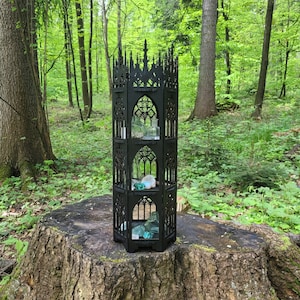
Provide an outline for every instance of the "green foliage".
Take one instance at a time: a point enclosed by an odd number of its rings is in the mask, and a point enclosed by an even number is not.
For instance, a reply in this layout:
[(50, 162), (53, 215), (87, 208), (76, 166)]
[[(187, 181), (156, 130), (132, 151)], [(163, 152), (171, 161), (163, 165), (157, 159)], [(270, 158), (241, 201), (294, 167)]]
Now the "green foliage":
[[(17, 262), (19, 262), (26, 252), (28, 247), (28, 241), (24, 241), (15, 237), (11, 236), (4, 240), (2, 243), (4, 246), (4, 251), (7, 246), (14, 247), (16, 255)], [(4, 286), (10, 281), (11, 277), (10, 275), (5, 275), (0, 281), (0, 289), (2, 285), (3, 286)]]
[[(180, 137), (185, 141), (181, 145), (179, 153), (179, 165), (188, 165), (192, 168), (184, 170), (181, 176), (182, 180), (186, 181), (197, 176), (206, 174), (207, 172), (220, 170), (227, 161), (228, 157), (227, 152), (223, 144), (223, 140), (224, 132), (216, 127), (213, 120), (206, 120), (200, 121), (187, 122), (181, 125), (181, 133)], [(187, 136), (186, 132), (191, 132)], [(191, 174), (190, 169), (193, 173)]]
[(180, 188), (178, 193), (190, 204), (191, 208), (203, 216), (216, 220), (220, 219), (233, 220), (246, 224), (257, 223), (263, 223), (283, 231), (300, 232), (299, 221), (300, 197), (299, 180), (299, 134), (298, 105), (273, 99), (266, 108), (268, 112), (260, 122), (254, 122), (248, 118), (250, 107), (244, 106), (243, 110), (220, 114), (216, 117), (210, 120), (179, 123), (179, 178)]
[(230, 174), (230, 178), (232, 186), (237, 189), (241, 191), (245, 191), (250, 187), (256, 188), (263, 187), (267, 187), (275, 189), (279, 189), (279, 183), (283, 181), (287, 176), (286, 172), (280, 169), (277, 162), (273, 163), (268, 162), (264, 162), (253, 164), (242, 161), (241, 163), (237, 162), (235, 166), (232, 167)]
[[(186, 99), (183, 104), (185, 109), (193, 106), (198, 82), (199, 48), (201, 29), (202, 6), (201, 1), (189, 0), (147, 1), (147, 5), (141, 0), (122, 2), (121, 13), (121, 28), (123, 49), (129, 57), (130, 50), (135, 55), (141, 52), (145, 36), (149, 45), (149, 57), (160, 52), (164, 52), (172, 43), (175, 47), (175, 51), (179, 56), (180, 95)], [(224, 8), (220, 7), (217, 28), (216, 75), (216, 88), (217, 100), (221, 105), (227, 102), (240, 105), (242, 101), (241, 93), (256, 92), (263, 37), (266, 5), (265, 1), (254, 1), (241, 2), (236, 0), (224, 1)], [(298, 80), (299, 60), (296, 55), (299, 50), (298, 36), (299, 36), (298, 16), (300, 9), (298, 1), (292, 1), (278, 0), (273, 18), (270, 52), (270, 59), (267, 80), (267, 93), (278, 96), (282, 87), (286, 53), (289, 55), (288, 68), (288, 75), (285, 81), (288, 95), (292, 96), (298, 89)], [(62, 3), (58, 1), (53, 1), (46, 6), (41, 1), (37, 7), (38, 50), (40, 65), (40, 70), (47, 74), (47, 91), (48, 99), (64, 98), (67, 92), (65, 69), (63, 17)], [(92, 56), (93, 84), (97, 91), (108, 91), (104, 49), (102, 36), (103, 26), (101, 19), (102, 8), (99, 2), (94, 2), (94, 32), (92, 50)], [(108, 33), (108, 49), (110, 58), (117, 56), (117, 6), (115, 1), (107, 1)], [(85, 28), (84, 34), (87, 42), (89, 37), (90, 9), (89, 4), (83, 1), (82, 5)], [(77, 31), (74, 3), (70, 2), (69, 19), (72, 33)], [(74, 34), (72, 39), (75, 56), (76, 72), (80, 73), (77, 34)], [(230, 56), (231, 70), (230, 77), (226, 73), (225, 56), (227, 50)], [(227, 79), (231, 80), (231, 93), (227, 94), (226, 87)], [(229, 31), (229, 42), (225, 39), (226, 27)], [(228, 18), (224, 18), (223, 11)], [(79, 91), (82, 85), (78, 84)]]
[(22, 256), (26, 253), (28, 247), (28, 243), (27, 241), (23, 241), (14, 237), (10, 237), (4, 241), (3, 242), (4, 245), (7, 246), (12, 246), (12, 244), (15, 248), (17, 253), (18, 262)]
[[(300, 233), (300, 223), (299, 216), (300, 210), (299, 202), (300, 204), (299, 188), (292, 182), (282, 185), (280, 191), (273, 190), (269, 188), (262, 187), (257, 189), (250, 188), (248, 192), (238, 193), (230, 193), (220, 190), (210, 194), (206, 188), (203, 192), (203, 182), (206, 178), (204, 177), (196, 186), (195, 182), (190, 188), (181, 190), (180, 193), (186, 196), (189, 192), (189, 203), (194, 210), (204, 216), (215, 220), (222, 219), (227, 220), (231, 220), (245, 224), (267, 224), (281, 231), (291, 231), (296, 233)], [(214, 182), (210, 187), (217, 187), (218, 182)]]
[(52, 142), (57, 161), (48, 160), (37, 166), (37, 181), (28, 184), (28, 190), (23, 193), (21, 177), (11, 177), (0, 184), (0, 243), (6, 243), (7, 247), (12, 246), (13, 238), (18, 239), (32, 229), (41, 216), (53, 209), (59, 208), (63, 205), (91, 197), (111, 193), (111, 166), (112, 162), (111, 145), (111, 111), (109, 102), (103, 100), (102, 104), (97, 106), (101, 113), (95, 108), (93, 116), (89, 121), (83, 124), (78, 121), (77, 110), (67, 107), (67, 103), (56, 102), (49, 106), (50, 113), (49, 118)]
[(240, 222), (248, 224), (255, 223), (266, 223), (275, 228), (285, 231), (299, 232), (300, 228), (299, 214), (300, 210), (299, 206), (300, 200), (299, 188), (292, 182), (280, 186), (280, 190), (276, 191), (269, 188), (263, 188), (254, 189), (244, 194), (240, 194), (245, 197), (242, 201), (242, 208), (247, 209), (247, 214), (242, 214), (237, 218)]

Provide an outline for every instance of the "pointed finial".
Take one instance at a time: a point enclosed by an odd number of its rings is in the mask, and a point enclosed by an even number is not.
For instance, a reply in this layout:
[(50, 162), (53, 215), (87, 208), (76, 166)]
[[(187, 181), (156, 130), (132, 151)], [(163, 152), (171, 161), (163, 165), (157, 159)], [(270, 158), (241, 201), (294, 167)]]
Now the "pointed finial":
[(143, 69), (144, 71), (148, 71), (148, 61), (147, 52), (148, 50), (147, 45), (147, 41), (145, 38), (144, 49), (144, 65)]

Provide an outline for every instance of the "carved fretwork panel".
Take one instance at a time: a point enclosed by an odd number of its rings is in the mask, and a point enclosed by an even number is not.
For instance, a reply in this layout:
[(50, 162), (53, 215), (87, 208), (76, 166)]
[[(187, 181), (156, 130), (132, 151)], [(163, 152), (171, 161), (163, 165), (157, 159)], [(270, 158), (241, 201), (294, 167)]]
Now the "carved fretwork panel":
[[(135, 88), (159, 88), (161, 85), (162, 79), (163, 78), (159, 77), (162, 72), (161, 71), (161, 66), (157, 65), (153, 62), (149, 71), (145, 72), (145, 70), (141, 69), (140, 65), (139, 64), (139, 60), (137, 59), (138, 63), (134, 65), (132, 62), (131, 66), (130, 70), (131, 72), (131, 76), (132, 86)], [(131, 60), (132, 61), (132, 57)]]
[(168, 53), (165, 58), (164, 68), (165, 82), (165, 86), (172, 89), (178, 89), (178, 60), (176, 57), (174, 60), (174, 49), (173, 47), (169, 49)]
[(121, 130), (125, 128), (126, 128), (126, 109), (124, 104), (124, 100), (119, 94), (118, 97), (114, 100), (113, 107), (113, 133), (114, 137), (119, 138), (125, 138), (125, 136), (123, 136), (127, 133)]
[(163, 68), (162, 63), (160, 57), (155, 63), (154, 57), (150, 70), (148, 66), (147, 44), (145, 40), (144, 49), (144, 57), (142, 62), (137, 56), (136, 63), (134, 63), (131, 53), (130, 62), (130, 79), (132, 87), (137, 88), (157, 88), (161, 87), (162, 82)]
[(126, 223), (126, 207), (125, 203), (126, 197), (125, 199), (125, 194), (116, 192), (114, 194), (114, 201), (113, 205), (114, 205), (113, 209), (114, 215), (114, 227), (118, 232), (119, 234), (124, 235), (125, 233), (127, 221)]
[(165, 123), (165, 136), (169, 138), (177, 138), (177, 128), (178, 112), (177, 103), (174, 97), (176, 95), (172, 94), (167, 98), (167, 99), (165, 115), (166, 116)]
[(160, 139), (159, 120), (158, 110), (155, 104), (150, 97), (144, 95), (139, 98), (133, 108), (131, 123), (131, 138), (150, 139)]
[(166, 237), (174, 232), (175, 229), (176, 231), (176, 195), (175, 190), (174, 190), (167, 193), (166, 192), (165, 203), (165, 226), (166, 230), (165, 231), (165, 235)]
[(176, 185), (177, 179), (177, 153), (176, 148), (172, 149), (170, 146), (165, 155), (165, 184), (168, 185)]
[(133, 118), (134, 117), (145, 120), (144, 121), (145, 123), (147, 119), (153, 119), (155, 116), (157, 119), (157, 111), (156, 107), (153, 102), (150, 98), (144, 95), (144, 96), (140, 98), (134, 108), (133, 114)]
[(152, 213), (156, 212), (156, 205), (149, 196), (142, 196), (138, 201), (134, 207), (133, 211), (132, 220), (135, 221), (143, 221), (148, 220)]
[(137, 152), (134, 158), (133, 163), (132, 170), (133, 174), (132, 178), (137, 179), (141, 179), (146, 175), (153, 175), (156, 179), (157, 175), (157, 158), (155, 154), (151, 148), (147, 146), (144, 146)]
[(126, 64), (123, 64), (123, 60), (120, 57), (119, 60), (115, 61), (113, 64), (113, 88), (117, 89), (120, 88), (124, 88), (126, 85), (128, 81), (128, 66), (127, 68)]
[(116, 145), (115, 151), (114, 156), (115, 154), (114, 161), (114, 184), (118, 185), (118, 187), (126, 188), (126, 158), (124, 150), (122, 146), (123, 145)]

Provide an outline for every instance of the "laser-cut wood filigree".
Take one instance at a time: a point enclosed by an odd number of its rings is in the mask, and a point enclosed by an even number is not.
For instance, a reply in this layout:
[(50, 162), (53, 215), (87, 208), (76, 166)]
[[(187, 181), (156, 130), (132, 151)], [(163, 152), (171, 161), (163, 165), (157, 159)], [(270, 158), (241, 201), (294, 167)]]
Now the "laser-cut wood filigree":
[(176, 210), (177, 176), (178, 84), (178, 59), (174, 55), (174, 49), (170, 48), (164, 56), (159, 53), (157, 58), (148, 59), (148, 52), (147, 43), (145, 40), (142, 60), (138, 56), (134, 61), (132, 52), (127, 62), (126, 54), (119, 53), (118, 59), (114, 61), (113, 68), (113, 196), (114, 205), (113, 214), (114, 240), (123, 243), (127, 251), (133, 252), (141, 248), (151, 248), (158, 251), (164, 251), (168, 245), (176, 240)]

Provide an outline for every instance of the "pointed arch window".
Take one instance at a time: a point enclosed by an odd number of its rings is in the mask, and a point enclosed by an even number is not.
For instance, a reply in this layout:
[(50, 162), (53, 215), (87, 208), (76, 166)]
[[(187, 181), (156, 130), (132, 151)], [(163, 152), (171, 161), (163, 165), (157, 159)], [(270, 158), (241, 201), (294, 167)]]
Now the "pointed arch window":
[(157, 158), (154, 152), (150, 147), (146, 146), (144, 146), (137, 152), (135, 156), (133, 161), (132, 172), (132, 178), (137, 180), (141, 180), (144, 176), (148, 175), (152, 175), (155, 178), (157, 178)]
[(158, 114), (157, 109), (152, 99), (145, 95), (144, 94), (137, 102), (133, 109), (132, 124), (132, 129), (131, 134), (133, 138), (150, 139), (159, 139), (160, 132), (159, 128), (158, 119)]

